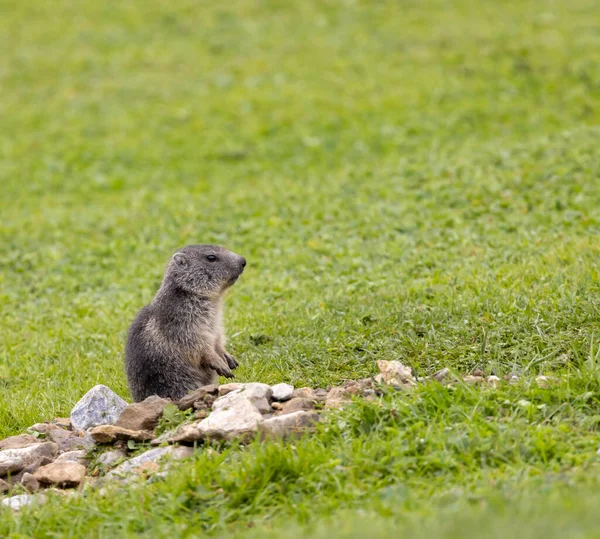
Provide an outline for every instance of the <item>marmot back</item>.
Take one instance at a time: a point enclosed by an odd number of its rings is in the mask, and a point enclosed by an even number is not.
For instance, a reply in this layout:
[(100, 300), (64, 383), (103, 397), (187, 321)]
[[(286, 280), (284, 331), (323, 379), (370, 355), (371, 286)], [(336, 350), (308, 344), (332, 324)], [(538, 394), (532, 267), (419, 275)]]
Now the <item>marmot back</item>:
[(232, 370), (238, 366), (236, 359), (225, 351), (225, 340), (222, 322), (222, 300), (224, 292), (235, 283), (244, 270), (246, 259), (222, 247), (211, 245), (193, 245), (182, 248), (173, 255), (166, 269), (162, 284), (152, 302), (141, 310), (130, 327), (125, 352), (125, 366), (130, 390), (135, 401), (140, 401), (151, 395), (177, 400), (198, 387), (216, 382), (218, 375), (233, 377)]

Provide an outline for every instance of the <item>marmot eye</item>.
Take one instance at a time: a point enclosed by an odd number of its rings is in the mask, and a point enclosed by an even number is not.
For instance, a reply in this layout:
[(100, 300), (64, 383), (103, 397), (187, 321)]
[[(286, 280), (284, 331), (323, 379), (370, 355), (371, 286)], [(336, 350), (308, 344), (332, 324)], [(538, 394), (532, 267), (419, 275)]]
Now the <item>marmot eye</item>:
[(217, 256), (211, 254), (206, 256), (206, 259), (212, 262), (216, 261), (217, 260)]

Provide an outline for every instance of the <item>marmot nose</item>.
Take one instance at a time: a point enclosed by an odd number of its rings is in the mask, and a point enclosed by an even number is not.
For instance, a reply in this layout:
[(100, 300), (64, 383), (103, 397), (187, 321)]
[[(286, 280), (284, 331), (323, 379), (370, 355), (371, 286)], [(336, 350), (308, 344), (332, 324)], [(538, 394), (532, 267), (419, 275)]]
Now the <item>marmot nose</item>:
[(245, 258), (243, 257), (241, 257), (241, 265), (243, 268), (246, 266), (246, 262), (247, 263)]

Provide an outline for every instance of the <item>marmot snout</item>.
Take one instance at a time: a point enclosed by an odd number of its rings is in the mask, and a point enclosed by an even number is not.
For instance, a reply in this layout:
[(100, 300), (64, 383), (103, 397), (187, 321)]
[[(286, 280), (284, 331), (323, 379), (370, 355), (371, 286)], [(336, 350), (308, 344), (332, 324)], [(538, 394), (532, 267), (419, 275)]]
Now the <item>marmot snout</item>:
[(225, 340), (222, 322), (222, 298), (225, 291), (236, 282), (246, 266), (246, 259), (222, 247), (211, 245), (192, 245), (181, 249), (174, 254), (167, 266), (162, 284), (152, 302), (140, 311), (130, 328), (125, 351), (125, 365), (130, 390), (135, 401), (140, 401), (153, 394), (177, 400), (198, 387), (215, 382), (218, 375), (233, 377), (232, 371), (238, 364), (234, 357), (225, 351)]

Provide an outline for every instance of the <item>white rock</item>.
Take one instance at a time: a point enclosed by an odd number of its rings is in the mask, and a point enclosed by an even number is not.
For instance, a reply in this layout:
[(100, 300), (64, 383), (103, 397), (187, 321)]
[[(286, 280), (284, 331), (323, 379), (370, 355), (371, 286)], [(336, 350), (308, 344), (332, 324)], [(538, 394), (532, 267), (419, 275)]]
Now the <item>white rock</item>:
[[(245, 389), (230, 393), (224, 397), (217, 399), (213, 405), (213, 411), (208, 417), (197, 424), (197, 428), (200, 438), (231, 440), (235, 438), (245, 438), (254, 434), (263, 420), (262, 416), (253, 402), (246, 395), (250, 394), (251, 397), (261, 395), (260, 390), (265, 391), (264, 388), (254, 388), (249, 391)], [(259, 387), (265, 384), (254, 384)], [(267, 386), (269, 392), (272, 390)], [(269, 393), (262, 393), (264, 395)]]
[(46, 497), (42, 495), (21, 494), (3, 499), (1, 502), (2, 505), (10, 508), (17, 511), (26, 506), (36, 503), (40, 504), (46, 502)]
[(416, 385), (416, 381), (409, 367), (396, 360), (390, 361), (382, 360), (378, 360), (377, 365), (381, 373), (375, 376), (375, 380), (380, 383), (397, 386), (411, 387)]
[(268, 413), (272, 412), (269, 402), (272, 396), (272, 389), (268, 384), (256, 383), (248, 383), (239, 388), (234, 390), (219, 398), (214, 402), (212, 407), (213, 411), (229, 407), (232, 402), (236, 402), (237, 396), (242, 395), (253, 404), (256, 409), (262, 413)]
[(34, 463), (44, 457), (53, 460), (59, 450), (57, 444), (50, 442), (45, 442), (21, 448), (11, 449), (0, 451), (0, 477), (5, 476), (10, 473), (15, 473)]
[(298, 411), (285, 415), (275, 416), (262, 422), (259, 427), (260, 430), (264, 435), (272, 437), (283, 437), (293, 435), (297, 436), (310, 430), (319, 420), (319, 416), (318, 412)]
[(88, 391), (74, 407), (71, 412), (70, 417), (73, 429), (83, 431), (91, 427), (100, 425), (113, 424), (117, 421), (121, 413), (127, 406), (127, 402), (117, 395), (109, 388), (103, 385), (97, 385)]
[(271, 387), (272, 391), (272, 398), (274, 401), (283, 402), (291, 399), (294, 391), (294, 386), (286, 383), (281, 383)]

